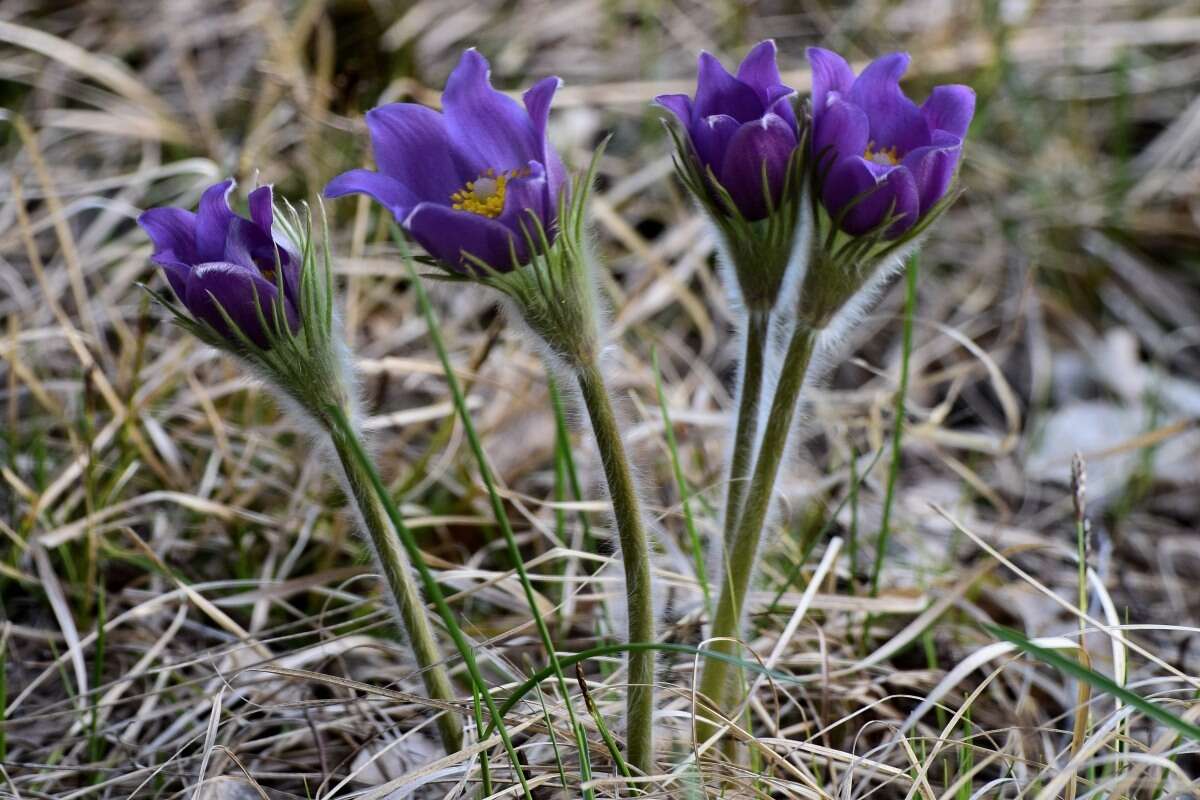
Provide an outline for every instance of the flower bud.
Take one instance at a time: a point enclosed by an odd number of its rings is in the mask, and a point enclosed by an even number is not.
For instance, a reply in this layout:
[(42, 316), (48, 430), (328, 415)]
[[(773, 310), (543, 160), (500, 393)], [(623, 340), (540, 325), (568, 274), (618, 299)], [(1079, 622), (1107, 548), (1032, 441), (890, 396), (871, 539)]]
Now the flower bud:
[(800, 132), (792, 105), (795, 90), (783, 84), (775, 59), (776, 43), (767, 39), (754, 47), (739, 66), (737, 76), (731, 75), (713, 55), (703, 51), (699, 58), (695, 99), (679, 94), (658, 96), (654, 102), (672, 112), (686, 130), (691, 153), (705, 179), (709, 202), (725, 213), (736, 213), (748, 221), (761, 220), (778, 208), (794, 150), (799, 142)]
[[(236, 348), (240, 342), (230, 323), (255, 345), (265, 349), (270, 346), (271, 332), (277, 311), (281, 309), (291, 332), (299, 330), (299, 256), (290, 243), (281, 243), (274, 238), (272, 188), (264, 185), (249, 195), (250, 219), (239, 216), (230, 208), (228, 198), (235, 184), (232, 178), (206, 189), (195, 213), (179, 208), (154, 208), (143, 213), (137, 221), (155, 244), (152, 260), (162, 268), (176, 297), (195, 319), (205, 323)], [(278, 302), (280, 285), (283, 290), (282, 303)]]

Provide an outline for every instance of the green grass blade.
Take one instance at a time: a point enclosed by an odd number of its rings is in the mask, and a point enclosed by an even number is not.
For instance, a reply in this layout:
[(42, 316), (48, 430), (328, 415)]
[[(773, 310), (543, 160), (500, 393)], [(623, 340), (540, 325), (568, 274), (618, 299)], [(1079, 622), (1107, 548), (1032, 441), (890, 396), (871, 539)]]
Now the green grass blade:
[(443, 340), (437, 318), (402, 236), (393, 227), (393, 233), (402, 251), (422, 313), (426, 320), (429, 336), (439, 358), (460, 419), (489, 497), (494, 517), (506, 543), (509, 555), (521, 584), (538, 632), (555, 672), (571, 723), (575, 723), (574, 713), (564, 678), (558, 666), (558, 659), (551, 635), (539, 608), (536, 595), (526, 569), (502, 499), (497, 490), (491, 468), (474, 425)]
[(463, 634), (445, 597), (424, 560), (416, 541), (358, 437), (353, 426), (340, 406), (330, 405), (325, 411), (334, 427), (346, 440), (357, 468), (364, 473), (398, 535), (411, 562), (420, 576), (427, 596), (434, 604), (465, 663), (472, 682), (484, 699), (491, 717), (489, 732), (494, 729), (498, 731), (525, 797), (531, 799), (530, 789), (512, 741), (503, 722), (503, 716), (497, 706), (480, 673), (473, 649)]
[(909, 367), (912, 344), (913, 319), (915, 308), (919, 261), (915, 254), (910, 257), (906, 272), (906, 285), (902, 338), (901, 363), (898, 389), (895, 400), (892, 446), (892, 458), (889, 468), (881, 519), (870, 586), (870, 596), (876, 598), (887, 545), (891, 530), (891, 516), (899, 470), (909, 378)]
[(665, 436), (668, 445), (673, 473), (679, 492), (686, 528), (692, 548), (698, 582), (702, 591), (705, 610), (711, 614), (712, 607), (703, 549), (695, 524), (690, 502), (690, 490), (683, 472), (678, 452), (677, 442), (671, 420), (659, 366), (657, 350), (652, 351), (652, 361), (660, 410), (663, 419)]
[(1094, 688), (1140, 710), (1146, 715), (1192, 740), (1200, 742), (1200, 726), (1190, 723), (1118, 684), (1106, 676), (1086, 667), (1052, 650), (1036, 645), (1019, 632), (1002, 626), (984, 624), (985, 629), (995, 637), (1013, 644), (1033, 657), (1078, 680), (1088, 683)]

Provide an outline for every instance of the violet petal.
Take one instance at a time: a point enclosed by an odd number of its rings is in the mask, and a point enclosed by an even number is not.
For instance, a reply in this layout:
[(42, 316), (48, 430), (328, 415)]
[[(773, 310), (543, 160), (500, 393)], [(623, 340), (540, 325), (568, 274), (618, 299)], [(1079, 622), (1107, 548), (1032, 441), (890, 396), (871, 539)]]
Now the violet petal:
[(778, 203), (792, 153), (798, 144), (795, 134), (785, 120), (774, 114), (767, 114), (762, 119), (744, 124), (731, 139), (719, 176), (723, 187), (728, 191), (742, 215), (751, 220), (763, 219), (770, 211), (764, 189), (763, 174), (764, 165), (772, 205)]
[(433, 257), (464, 274), (477, 274), (481, 271), (462, 256), (466, 251), (500, 273), (512, 270), (510, 242), (516, 250), (519, 263), (523, 263), (527, 253), (524, 241), (497, 220), (468, 212), (454, 210), (447, 206), (424, 202), (415, 207), (403, 224), (416, 241)]

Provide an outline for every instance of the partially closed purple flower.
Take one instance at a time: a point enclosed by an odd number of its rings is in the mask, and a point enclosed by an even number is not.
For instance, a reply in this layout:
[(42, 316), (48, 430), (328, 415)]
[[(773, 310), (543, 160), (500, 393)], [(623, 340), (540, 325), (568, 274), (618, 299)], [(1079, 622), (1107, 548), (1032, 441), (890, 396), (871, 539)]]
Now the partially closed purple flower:
[[(776, 47), (774, 41), (766, 40), (755, 46), (739, 66), (737, 76), (731, 75), (715, 57), (704, 51), (699, 57), (697, 87), (694, 99), (682, 94), (660, 95), (654, 101), (675, 114), (687, 130), (693, 153), (703, 174), (709, 171), (729, 194), (741, 215), (750, 221), (767, 217), (772, 206), (778, 207), (790, 160), (799, 140), (799, 131), (792, 105), (794, 90), (783, 84), (776, 62)], [(763, 176), (764, 164), (770, 200), (768, 205)], [(714, 193), (712, 199), (719, 209), (723, 205)]]
[(898, 83), (911, 60), (907, 53), (893, 53), (874, 60), (857, 78), (843, 57), (825, 49), (809, 48), (807, 53), (812, 69), (813, 155), (819, 160), (817, 170), (824, 175), (822, 199), (827, 211), (834, 217), (853, 202), (845, 214), (841, 227), (853, 236), (865, 233), (884, 223), (889, 211), (899, 219), (885, 231), (885, 238), (896, 238), (913, 226), (944, 196), (955, 174), (963, 141), (974, 112), (975, 94), (967, 85), (938, 85), (920, 108), (905, 96)]
[(536, 218), (552, 243), (556, 234), (557, 204), (565, 176), (563, 164), (547, 139), (547, 122), (552, 99), (561, 81), (554, 76), (541, 80), (523, 95), (523, 105), (490, 86), (488, 61), (474, 49), (468, 49), (450, 76), (444, 89), (442, 114), (418, 104), (399, 103), (377, 107), (366, 114), (378, 171), (355, 169), (333, 178), (324, 191), (329, 198), (363, 192), (383, 204), (428, 253), (450, 267), (469, 274), (476, 271), (466, 253), (502, 273), (513, 268), (513, 253), (518, 264), (525, 264), (530, 256), (525, 230), (537, 241)]
[(259, 312), (268, 325), (272, 324), (277, 295), (276, 274), (277, 263), (283, 267), (284, 306), (289, 327), (294, 333), (299, 327), (299, 267), (297, 255), (278, 245), (272, 235), (273, 211), (271, 186), (264, 186), (249, 194), (250, 219), (239, 216), (229, 206), (228, 197), (235, 184), (231, 178), (207, 189), (202, 195), (197, 212), (172, 207), (149, 209), (137, 219), (154, 244), (152, 260), (162, 268), (177, 298), (196, 319), (206, 322), (232, 342), (237, 342), (217, 304), (252, 342), (263, 348), (269, 346), (268, 334), (260, 322)]

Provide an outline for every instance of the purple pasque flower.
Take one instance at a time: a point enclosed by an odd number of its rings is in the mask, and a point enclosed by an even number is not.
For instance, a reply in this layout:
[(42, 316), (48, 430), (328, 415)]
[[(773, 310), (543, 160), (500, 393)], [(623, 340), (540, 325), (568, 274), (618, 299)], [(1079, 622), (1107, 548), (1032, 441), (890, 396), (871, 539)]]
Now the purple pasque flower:
[(230, 207), (228, 199), (236, 183), (231, 178), (208, 188), (202, 195), (197, 212), (171, 207), (149, 209), (137, 219), (154, 244), (152, 260), (162, 268), (175, 295), (194, 318), (207, 323), (232, 342), (237, 342), (217, 304), (249, 339), (263, 349), (269, 346), (268, 330), (260, 323), (260, 315), (271, 326), (278, 293), (276, 275), (277, 263), (283, 267), (284, 307), (289, 327), (294, 333), (299, 327), (299, 256), (277, 243), (272, 234), (273, 214), (272, 187), (263, 185), (248, 196), (250, 219), (239, 216)]
[(363, 192), (385, 206), (408, 233), (433, 257), (460, 272), (477, 273), (472, 257), (503, 273), (523, 263), (531, 256), (525, 231), (537, 242), (536, 218), (552, 244), (556, 235), (557, 205), (566, 174), (561, 160), (547, 139), (547, 122), (552, 99), (561, 82), (556, 76), (543, 79), (523, 94), (523, 105), (490, 86), (488, 61), (473, 48), (466, 50), (444, 86), (442, 114), (418, 104), (398, 103), (374, 108), (366, 116), (378, 171), (355, 169), (333, 178), (324, 191), (328, 198)]
[(840, 223), (843, 230), (857, 236), (883, 224), (890, 210), (898, 219), (884, 234), (887, 239), (896, 238), (915, 225), (944, 196), (952, 180), (961, 155), (962, 143), (974, 113), (975, 92), (965, 85), (938, 85), (920, 108), (907, 98), (898, 84), (911, 59), (907, 53), (891, 53), (875, 60), (856, 78), (848, 63), (838, 54), (821, 48), (808, 48), (807, 54), (813, 73), (812, 109), (813, 121), (813, 154), (818, 160), (817, 170), (824, 175), (821, 199), (830, 215), (835, 217), (853, 201)]
[[(796, 91), (783, 84), (776, 62), (775, 41), (765, 40), (752, 48), (740, 65), (736, 76), (730, 74), (714, 55), (704, 52), (699, 55), (697, 85), (694, 99), (682, 94), (659, 95), (654, 102), (672, 112), (686, 128), (693, 152), (702, 173), (710, 173), (728, 193), (742, 216), (751, 221), (765, 218), (773, 207), (778, 207), (790, 160), (799, 140), (799, 131), (791, 100)], [(771, 201), (769, 206), (764, 191), (763, 174), (764, 163)], [(724, 206), (714, 193), (713, 199), (718, 208)]]

